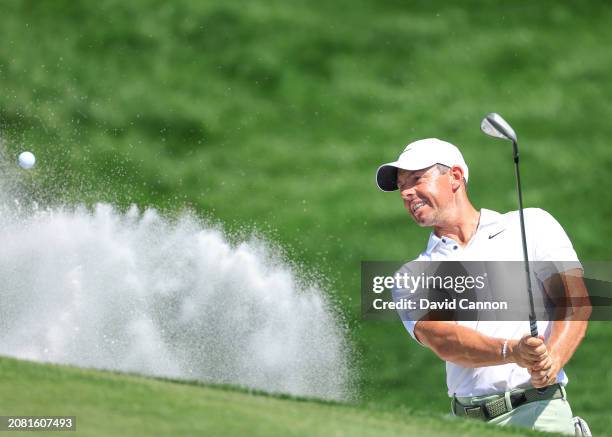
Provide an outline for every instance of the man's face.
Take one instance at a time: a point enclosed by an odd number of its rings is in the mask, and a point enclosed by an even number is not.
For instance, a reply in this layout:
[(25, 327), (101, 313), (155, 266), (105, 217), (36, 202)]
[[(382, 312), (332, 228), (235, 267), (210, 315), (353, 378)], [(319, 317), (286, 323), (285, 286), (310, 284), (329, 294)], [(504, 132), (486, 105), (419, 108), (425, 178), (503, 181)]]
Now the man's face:
[(450, 173), (440, 174), (439, 170), (434, 166), (421, 170), (411, 171), (399, 169), (397, 179), (398, 187), (406, 209), (419, 226), (429, 227), (438, 225), (446, 216), (453, 199), (452, 179)]

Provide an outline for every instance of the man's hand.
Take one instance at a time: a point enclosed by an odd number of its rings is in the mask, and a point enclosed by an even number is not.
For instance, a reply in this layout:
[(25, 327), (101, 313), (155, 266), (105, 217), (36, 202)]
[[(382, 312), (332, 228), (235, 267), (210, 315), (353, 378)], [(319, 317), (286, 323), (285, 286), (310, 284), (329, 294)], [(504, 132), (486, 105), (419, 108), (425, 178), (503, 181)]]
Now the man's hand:
[(547, 360), (540, 365), (530, 369), (528, 369), (531, 376), (531, 382), (534, 387), (541, 388), (555, 383), (557, 379), (557, 376), (561, 368), (560, 360), (556, 359), (553, 355), (549, 355)]
[(548, 352), (543, 336), (536, 337), (531, 337), (530, 334), (525, 334), (514, 347), (512, 357), (519, 366), (527, 368), (531, 376), (531, 383), (536, 388), (540, 388), (545, 387), (556, 382), (557, 375), (561, 368), (560, 361)]
[(525, 334), (521, 339), (510, 343), (510, 352), (509, 356), (511, 360), (521, 367), (541, 371), (546, 368), (548, 368), (552, 365), (543, 336), (533, 337), (529, 334)]

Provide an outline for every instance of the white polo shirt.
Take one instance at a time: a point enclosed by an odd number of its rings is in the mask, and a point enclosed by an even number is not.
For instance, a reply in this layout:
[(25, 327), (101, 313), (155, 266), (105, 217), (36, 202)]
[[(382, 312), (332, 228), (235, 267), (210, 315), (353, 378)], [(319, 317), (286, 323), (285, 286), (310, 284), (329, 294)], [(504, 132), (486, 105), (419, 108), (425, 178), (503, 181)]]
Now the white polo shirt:
[[(503, 214), (482, 208), (476, 233), (464, 248), (448, 237), (437, 237), (432, 231), (425, 251), (415, 261), (523, 261), (523, 255), (519, 217), (518, 210)], [(524, 213), (529, 261), (554, 261), (555, 267), (560, 272), (581, 266), (569, 238), (559, 223), (547, 212), (538, 208), (526, 208)], [(463, 397), (485, 395), (507, 391), (520, 386), (529, 385), (530, 376), (527, 370), (515, 364), (509, 364), (476, 368), (466, 368), (450, 362), (446, 362), (448, 394)], [(519, 339), (526, 333), (530, 332), (529, 321), (462, 321), (456, 322), (489, 336), (506, 339)], [(550, 276), (551, 271), (534, 271), (533, 294), (545, 293), (542, 282)], [(538, 321), (538, 332), (548, 339), (552, 325), (549, 321)], [(404, 325), (415, 341), (414, 328), (417, 321), (403, 320)], [(557, 382), (567, 385), (568, 379), (562, 368), (557, 377)]]

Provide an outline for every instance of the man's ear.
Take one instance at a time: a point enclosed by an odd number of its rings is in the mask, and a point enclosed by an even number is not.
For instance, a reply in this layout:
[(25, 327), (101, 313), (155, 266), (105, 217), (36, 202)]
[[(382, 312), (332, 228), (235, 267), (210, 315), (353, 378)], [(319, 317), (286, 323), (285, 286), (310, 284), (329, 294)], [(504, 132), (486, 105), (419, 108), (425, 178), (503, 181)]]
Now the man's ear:
[(462, 168), (458, 166), (452, 166), (449, 172), (451, 179), (451, 184), (453, 192), (456, 192), (461, 186), (462, 181), (464, 177)]

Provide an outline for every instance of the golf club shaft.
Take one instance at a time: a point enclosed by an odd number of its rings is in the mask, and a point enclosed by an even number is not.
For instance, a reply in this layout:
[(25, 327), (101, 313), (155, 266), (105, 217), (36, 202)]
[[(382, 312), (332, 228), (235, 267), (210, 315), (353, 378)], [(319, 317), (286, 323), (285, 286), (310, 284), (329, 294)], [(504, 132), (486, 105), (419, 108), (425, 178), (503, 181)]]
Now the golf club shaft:
[(529, 299), (530, 309), (529, 319), (530, 325), (530, 332), (533, 338), (538, 336), (537, 321), (535, 315), (530, 269), (528, 255), (523, 209), (522, 195), (519, 166), (519, 156), (517, 143), (513, 141), (513, 150), (518, 197), (521, 232), (524, 261)]

